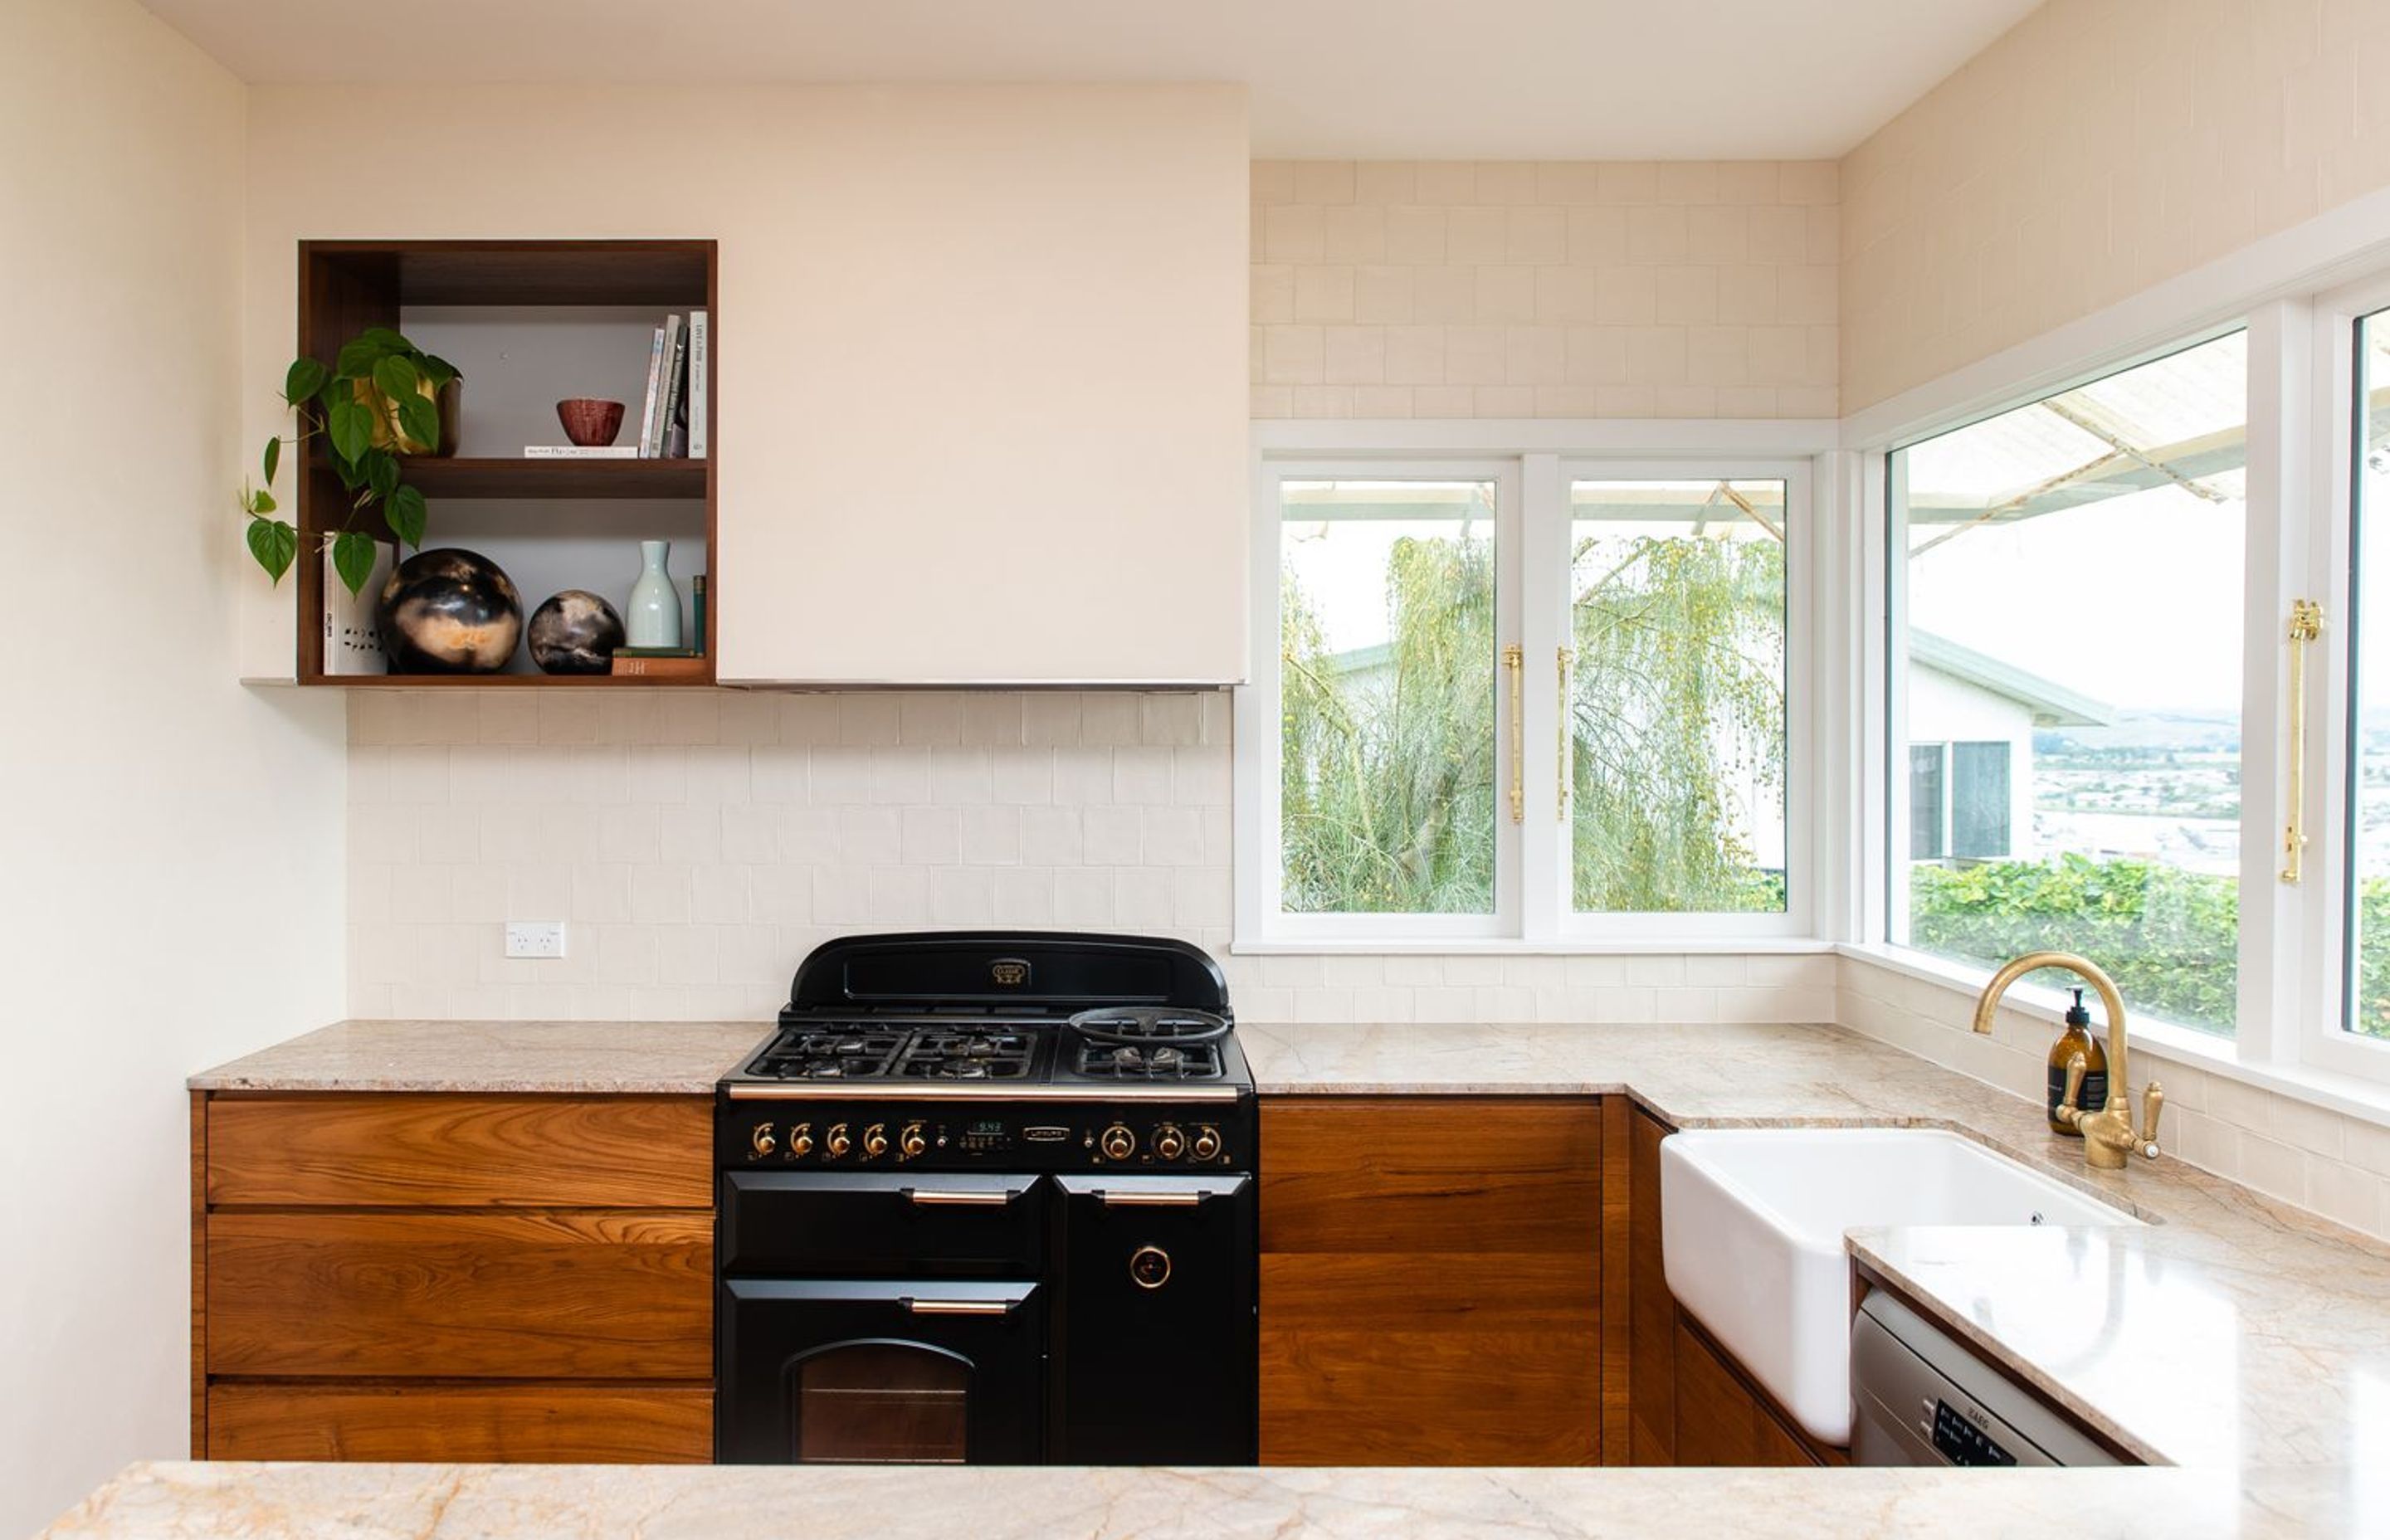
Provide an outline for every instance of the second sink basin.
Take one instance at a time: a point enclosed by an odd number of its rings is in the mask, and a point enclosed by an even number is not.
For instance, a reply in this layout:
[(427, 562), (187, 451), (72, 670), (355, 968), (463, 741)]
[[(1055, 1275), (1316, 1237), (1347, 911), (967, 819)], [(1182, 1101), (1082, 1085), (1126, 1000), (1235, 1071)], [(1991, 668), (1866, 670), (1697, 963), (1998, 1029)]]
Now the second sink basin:
[(1661, 1144), (1664, 1265), (1670, 1291), (1813, 1436), (1830, 1446), (1847, 1446), (1852, 1426), (1848, 1360), (1852, 1302), (1844, 1235), (1853, 1228), (1906, 1226), (2135, 1225), (2134, 1217), (1954, 1133), (1907, 1129), (1692, 1130), (1669, 1136)]

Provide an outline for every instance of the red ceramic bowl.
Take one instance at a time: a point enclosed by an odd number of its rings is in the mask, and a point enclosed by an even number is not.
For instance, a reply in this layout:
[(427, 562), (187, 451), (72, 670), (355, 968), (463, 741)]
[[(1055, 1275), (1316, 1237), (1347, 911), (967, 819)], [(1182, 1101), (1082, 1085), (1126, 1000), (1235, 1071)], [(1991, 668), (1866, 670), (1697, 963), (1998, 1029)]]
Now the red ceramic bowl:
[(598, 447), (612, 445), (623, 419), (625, 409), (623, 402), (588, 398), (570, 398), (557, 403), (557, 413), (568, 437), (574, 445)]

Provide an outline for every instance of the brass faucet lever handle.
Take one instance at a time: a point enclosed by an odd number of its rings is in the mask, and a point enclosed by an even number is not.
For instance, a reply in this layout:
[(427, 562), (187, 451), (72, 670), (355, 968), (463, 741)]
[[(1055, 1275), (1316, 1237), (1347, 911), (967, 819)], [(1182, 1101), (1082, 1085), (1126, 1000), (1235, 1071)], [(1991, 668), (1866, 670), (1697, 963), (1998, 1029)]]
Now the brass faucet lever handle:
[(2157, 1138), (2157, 1132), (2164, 1103), (2164, 1092), (2158, 1082), (2152, 1080), (2145, 1088), (2143, 1099), (2143, 1123), (2139, 1137), (2139, 1151), (2145, 1158), (2156, 1159), (2160, 1152)]
[(2075, 1124), (2082, 1115), (2078, 1103), (2080, 1090), (2088, 1070), (2087, 1056), (2078, 1051), (2070, 1058), (2066, 1070), (2062, 1101), (2056, 1114), (2059, 1120), (2070, 1125)]

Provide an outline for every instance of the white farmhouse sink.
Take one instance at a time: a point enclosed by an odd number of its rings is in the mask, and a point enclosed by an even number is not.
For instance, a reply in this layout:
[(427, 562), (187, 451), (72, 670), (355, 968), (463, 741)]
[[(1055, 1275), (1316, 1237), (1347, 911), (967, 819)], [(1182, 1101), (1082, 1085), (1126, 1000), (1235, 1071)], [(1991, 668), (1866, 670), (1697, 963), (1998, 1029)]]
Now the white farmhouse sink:
[(1670, 1291), (1815, 1438), (1831, 1446), (1847, 1446), (1853, 1418), (1848, 1369), (1852, 1301), (1844, 1234), (1853, 1228), (1908, 1226), (2138, 1225), (2138, 1219), (1951, 1132), (1894, 1129), (1693, 1130), (1669, 1136), (1661, 1142), (1664, 1266)]

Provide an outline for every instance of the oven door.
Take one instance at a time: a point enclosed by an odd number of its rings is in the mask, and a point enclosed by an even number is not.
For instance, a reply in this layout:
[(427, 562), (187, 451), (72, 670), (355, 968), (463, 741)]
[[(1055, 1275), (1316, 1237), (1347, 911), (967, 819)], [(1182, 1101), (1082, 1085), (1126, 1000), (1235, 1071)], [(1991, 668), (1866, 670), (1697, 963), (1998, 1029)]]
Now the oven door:
[(721, 1342), (716, 1453), (723, 1463), (1036, 1463), (1042, 1458), (1047, 1302), (1036, 1282), (860, 1281), (733, 1278), (720, 1285)]
[(1257, 1251), (1254, 1182), (1247, 1174), (1059, 1176), (1062, 1258), (1056, 1314), (1054, 1459), (1066, 1464), (1247, 1465), (1257, 1461)]

